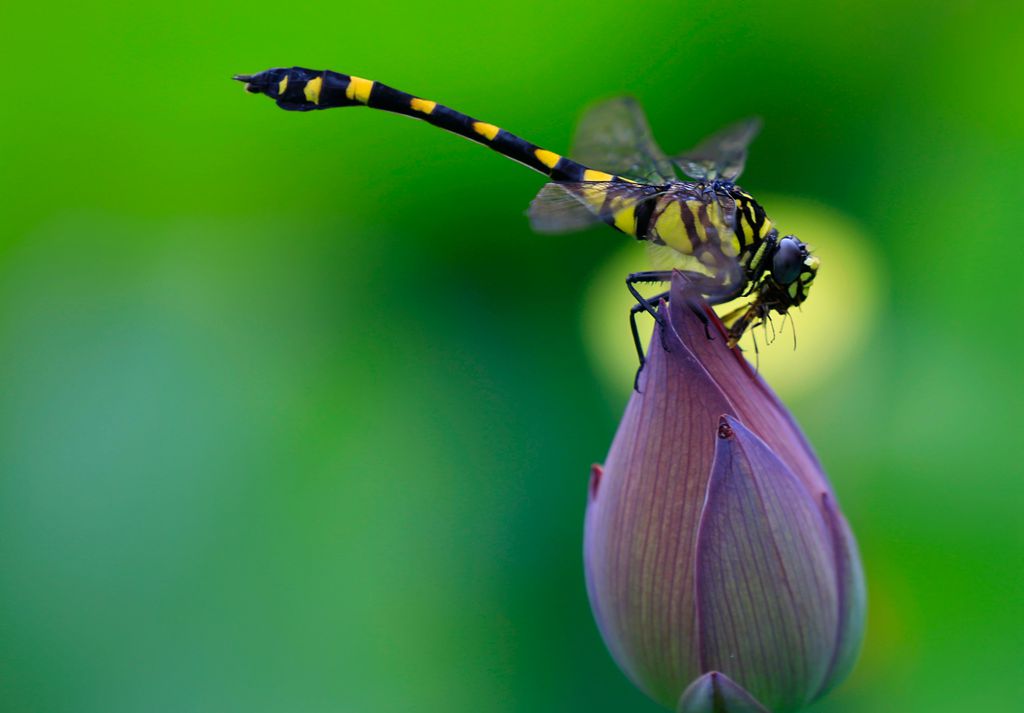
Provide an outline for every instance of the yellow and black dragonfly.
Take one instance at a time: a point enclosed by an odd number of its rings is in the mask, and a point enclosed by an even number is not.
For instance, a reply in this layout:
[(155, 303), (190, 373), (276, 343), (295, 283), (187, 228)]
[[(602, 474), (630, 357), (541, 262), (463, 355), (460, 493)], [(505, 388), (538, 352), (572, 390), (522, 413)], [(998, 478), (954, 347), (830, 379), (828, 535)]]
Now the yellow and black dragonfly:
[[(637, 302), (630, 314), (631, 328), (642, 368), (644, 357), (635, 322), (637, 312), (647, 311), (661, 324), (655, 305), (667, 292), (648, 299), (637, 290), (637, 284), (667, 282), (675, 268), (683, 272), (711, 305), (722, 304), (744, 296), (750, 301), (722, 316), (732, 347), (749, 327), (769, 319), (772, 312), (784, 314), (805, 300), (820, 263), (793, 234), (781, 237), (757, 200), (734, 183), (744, 168), (748, 146), (760, 128), (760, 121), (748, 118), (708, 138), (689, 151), (669, 158), (655, 143), (640, 106), (628, 98), (611, 99), (588, 109), (578, 128), (573, 153), (576, 161), (535, 145), (495, 125), (477, 120), (436, 102), (405, 93), (378, 82), (344, 74), (293, 67), (271, 69), (252, 75), (236, 75), (249, 92), (268, 95), (284, 110), (303, 111), (360, 105), (417, 118), (486, 146), (551, 178), (528, 209), (532, 226), (543, 233), (580, 229), (600, 221), (649, 244), (656, 270), (629, 274), (625, 283)], [(680, 181), (676, 168), (694, 180)], [(701, 308), (694, 311), (706, 320)]]

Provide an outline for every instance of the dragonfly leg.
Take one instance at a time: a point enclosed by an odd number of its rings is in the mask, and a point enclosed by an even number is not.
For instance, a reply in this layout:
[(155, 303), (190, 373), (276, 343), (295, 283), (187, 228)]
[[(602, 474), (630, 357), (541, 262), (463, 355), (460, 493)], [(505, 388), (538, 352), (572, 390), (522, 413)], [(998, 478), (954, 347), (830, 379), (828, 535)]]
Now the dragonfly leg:
[[(742, 285), (732, 288), (723, 289), (719, 284), (709, 281), (708, 276), (698, 272), (678, 271), (649, 271), (630, 274), (626, 279), (626, 286), (638, 304), (631, 313), (631, 320), (635, 319), (635, 315), (641, 309), (651, 315), (661, 327), (665, 327), (664, 318), (658, 314), (653, 303), (665, 298), (668, 293), (660, 294), (653, 300), (643, 297), (636, 288), (636, 284), (666, 282), (670, 281), (673, 272), (678, 272), (692, 282), (698, 292), (706, 297), (706, 303), (717, 304), (731, 300), (742, 290)], [(706, 338), (713, 339), (709, 328), (710, 322), (703, 308), (705, 300), (690, 299), (687, 304), (705, 327)], [(664, 340), (662, 345), (667, 349)]]
[[(640, 306), (654, 318), (659, 324), (663, 324), (663, 318), (657, 312), (654, 305), (637, 290), (635, 285), (646, 283), (661, 283), (671, 281), (672, 271), (644, 271), (630, 274), (625, 280), (627, 288)], [(657, 299), (661, 299), (661, 294)]]
[[(642, 311), (647, 311), (647, 308), (639, 302), (630, 308), (630, 326), (635, 348), (637, 353), (639, 363), (634, 380), (634, 390), (639, 392), (639, 377), (645, 363), (645, 357), (636, 322), (636, 315)], [(653, 302), (658, 303), (662, 300), (668, 298), (670, 292), (666, 291), (651, 298), (648, 302)]]
[[(653, 302), (644, 296), (637, 290), (636, 285), (646, 283), (661, 283), (671, 281), (672, 271), (647, 271), (630, 274), (626, 279), (626, 286), (637, 302), (637, 306), (651, 315), (659, 326), (665, 327), (664, 317), (658, 314), (654, 304), (663, 299), (665, 295), (659, 295)], [(631, 312), (631, 320), (635, 319), (635, 312)]]
[(662, 300), (667, 298), (668, 292), (661, 293), (651, 299), (645, 297), (636, 289), (636, 284), (651, 283), (661, 283), (671, 281), (672, 271), (646, 271), (630, 274), (625, 280), (627, 288), (637, 303), (630, 309), (630, 327), (638, 357), (639, 365), (634, 380), (634, 390), (639, 392), (639, 376), (644, 366), (646, 361), (636, 324), (636, 316), (640, 311), (644, 311), (651, 315), (661, 330), (662, 346), (667, 350), (664, 334), (665, 321), (663, 316), (658, 314), (655, 305)]
[[(651, 315), (661, 329), (662, 348), (669, 351), (665, 335), (665, 324), (664, 317), (658, 314), (655, 305), (669, 296), (669, 292), (663, 292), (652, 298), (645, 298), (636, 288), (636, 284), (666, 282), (671, 281), (672, 271), (648, 271), (630, 274), (626, 280), (627, 287), (637, 302), (630, 310), (630, 327), (638, 357), (639, 365), (634, 381), (634, 389), (639, 392), (638, 379), (646, 361), (636, 324), (636, 315), (643, 311)], [(697, 298), (688, 298), (687, 305), (703, 324), (706, 336), (710, 341), (714, 338), (710, 330), (710, 321), (704, 311), (704, 302)], [(708, 275), (690, 271), (679, 271), (698, 286), (708, 282)]]

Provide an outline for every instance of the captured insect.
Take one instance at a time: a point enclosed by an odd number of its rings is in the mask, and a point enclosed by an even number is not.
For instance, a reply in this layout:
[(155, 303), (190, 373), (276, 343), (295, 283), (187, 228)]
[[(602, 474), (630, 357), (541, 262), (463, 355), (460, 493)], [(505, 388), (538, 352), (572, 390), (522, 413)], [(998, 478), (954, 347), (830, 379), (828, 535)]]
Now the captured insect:
[[(591, 107), (581, 119), (574, 144), (574, 160), (537, 146), (497, 126), (477, 120), (431, 100), (423, 99), (374, 81), (344, 74), (295, 67), (270, 69), (254, 75), (236, 75), (249, 92), (269, 95), (283, 110), (304, 111), (349, 106), (366, 106), (420, 119), (488, 147), (551, 178), (528, 208), (532, 227), (544, 234), (574, 230), (601, 222), (648, 244), (656, 270), (629, 274), (625, 284), (637, 301), (630, 313), (631, 329), (642, 369), (644, 356), (636, 325), (636, 315), (643, 310), (663, 324), (655, 306), (668, 292), (647, 299), (638, 291), (637, 284), (668, 282), (674, 269), (683, 272), (711, 306), (748, 296), (751, 300), (721, 317), (732, 348), (749, 327), (767, 321), (773, 311), (783, 315), (806, 299), (820, 263), (804, 243), (791, 234), (781, 237), (759, 202), (734, 183), (744, 168), (748, 146), (761, 127), (758, 119), (743, 120), (711, 136), (686, 153), (669, 157), (655, 144), (640, 105), (628, 98), (612, 99)], [(680, 181), (676, 167), (693, 181)], [(707, 323), (703, 311), (695, 304), (694, 311)]]

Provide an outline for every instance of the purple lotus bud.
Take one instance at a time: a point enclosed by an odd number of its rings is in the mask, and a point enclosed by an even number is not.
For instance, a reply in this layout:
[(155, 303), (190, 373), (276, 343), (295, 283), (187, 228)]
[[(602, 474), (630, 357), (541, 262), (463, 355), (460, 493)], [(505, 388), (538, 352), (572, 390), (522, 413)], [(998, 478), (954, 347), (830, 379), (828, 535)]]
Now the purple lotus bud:
[(655, 332), (637, 392), (632, 395), (604, 465), (592, 471), (585, 527), (585, 570), (592, 610), (608, 647), (623, 671), (652, 698), (683, 713), (782, 713), (799, 710), (838, 683), (853, 665), (863, 633), (865, 606), (863, 576), (855, 542), (818, 461), (789, 413), (738, 352), (729, 349), (720, 323), (710, 314), (714, 339), (708, 340), (704, 325), (689, 306), (685, 277), (674, 277), (663, 340)]

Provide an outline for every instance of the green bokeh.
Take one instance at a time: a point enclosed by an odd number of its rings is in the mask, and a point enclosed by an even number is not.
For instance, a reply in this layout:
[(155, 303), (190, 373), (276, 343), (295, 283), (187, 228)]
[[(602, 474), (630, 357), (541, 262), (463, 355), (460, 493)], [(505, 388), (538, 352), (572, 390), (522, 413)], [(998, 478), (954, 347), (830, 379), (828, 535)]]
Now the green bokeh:
[(1023, 474), (1019, 441), (1024, 100), (1019, 90), (1024, 12), (1019, 5), (905, 2), (883, 4), (622, 2), (285, 4), (254, 1), (244, 4), (109, 2), (68, 8), (11, 2), (0, 9), (6, 55), (0, 148), (4, 225), (0, 237), (0, 707), (6, 711), (655, 711), (613, 666), (591, 620), (580, 571), (581, 530), (588, 465), (604, 457), (623, 402), (609, 403), (580, 337), (585, 285), (622, 240), (609, 230), (552, 238), (531, 234), (522, 212), (542, 181), (523, 168), (429, 127), (365, 110), (287, 115), (228, 80), (232, 74), (295, 64), (366, 75), (443, 102), (563, 151), (581, 106), (626, 91), (640, 97), (665, 148), (676, 151), (735, 117), (760, 113), (767, 123), (743, 178), (748, 190), (810, 198), (857, 220), (886, 264), (882, 316), (859, 353), (827, 386), (790, 404), (825, 462), (862, 546), (871, 595), (869, 638), (858, 669), (816, 712), (1012, 710), (1024, 697)]

